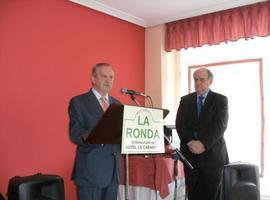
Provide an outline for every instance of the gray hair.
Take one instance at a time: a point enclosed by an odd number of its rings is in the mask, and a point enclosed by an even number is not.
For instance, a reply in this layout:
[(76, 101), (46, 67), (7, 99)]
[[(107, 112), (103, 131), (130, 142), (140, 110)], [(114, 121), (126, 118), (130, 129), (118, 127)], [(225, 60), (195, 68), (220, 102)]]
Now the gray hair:
[[(210, 80), (211, 78), (213, 80), (214, 77), (212, 72), (208, 69), (204, 67), (200, 68), (196, 70), (195, 71), (194, 73), (198, 71), (205, 70), (207, 74), (207, 78)], [(193, 73), (193, 75), (194, 75), (194, 74)]]
[(213, 74), (210, 70), (206, 68), (208, 76), (208, 79), (213, 79), (214, 78)]
[(94, 65), (92, 69), (92, 76), (96, 77), (95, 76), (97, 75), (98, 71), (101, 67), (112, 67), (111, 64), (107, 63), (98, 63)]

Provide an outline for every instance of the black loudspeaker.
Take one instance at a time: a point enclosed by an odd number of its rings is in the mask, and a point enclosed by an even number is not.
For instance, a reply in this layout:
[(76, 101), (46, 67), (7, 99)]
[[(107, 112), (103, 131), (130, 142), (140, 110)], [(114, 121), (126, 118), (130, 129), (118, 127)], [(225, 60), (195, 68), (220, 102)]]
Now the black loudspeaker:
[(63, 180), (60, 176), (54, 175), (44, 175), (39, 173), (35, 175), (22, 177), (16, 176), (11, 179), (10, 180), (8, 186), (8, 200), (63, 200), (65, 199), (64, 194), (64, 185)]
[(245, 163), (241, 163), (237, 162), (239, 163), (232, 163), (224, 166), (223, 177), (223, 181), (222, 185), (223, 191), (223, 200), (260, 200), (260, 195), (259, 176), (258, 167), (254, 165)]

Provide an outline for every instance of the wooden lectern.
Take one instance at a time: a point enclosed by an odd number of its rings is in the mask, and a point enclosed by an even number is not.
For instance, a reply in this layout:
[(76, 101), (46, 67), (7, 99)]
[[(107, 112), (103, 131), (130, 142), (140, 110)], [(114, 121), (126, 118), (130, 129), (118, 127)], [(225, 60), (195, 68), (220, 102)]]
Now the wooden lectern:
[[(85, 142), (87, 144), (121, 144), (122, 146), (122, 129), (123, 125), (124, 105), (122, 104), (111, 104), (102, 117), (98, 122), (87, 138)], [(125, 196), (125, 200), (129, 200), (129, 196), (128, 187), (129, 183), (128, 160), (128, 154), (125, 154), (126, 160), (126, 185)], [(161, 109), (163, 110), (163, 118), (164, 118), (168, 115), (169, 111), (165, 109)]]
[[(87, 144), (121, 144), (122, 140), (122, 132), (123, 118), (124, 104), (111, 104), (102, 117), (98, 122), (87, 138), (85, 142)], [(162, 109), (163, 111), (163, 118), (164, 118), (168, 115), (169, 111), (166, 109)], [(161, 109), (159, 108), (153, 108), (156, 109)]]

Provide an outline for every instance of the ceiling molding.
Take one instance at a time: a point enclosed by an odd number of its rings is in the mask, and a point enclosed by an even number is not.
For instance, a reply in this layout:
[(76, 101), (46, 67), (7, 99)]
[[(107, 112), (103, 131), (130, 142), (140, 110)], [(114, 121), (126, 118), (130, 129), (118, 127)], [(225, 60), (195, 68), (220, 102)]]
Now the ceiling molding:
[(183, 13), (179, 13), (178, 15), (171, 16), (164, 18), (152, 20), (150, 20), (147, 22), (146, 23), (146, 27), (148, 27), (162, 24), (174, 21), (188, 18), (202, 15), (215, 12), (229, 9), (239, 7), (246, 5), (252, 4), (265, 1), (266, 0), (237, 0), (235, 1), (231, 1), (226, 3), (218, 4), (212, 6), (208, 6), (204, 8), (200, 8), (196, 10), (194, 10), (187, 12)]
[(70, 0), (70, 1), (87, 7), (93, 9), (107, 14), (121, 19), (135, 24), (140, 26), (145, 27), (147, 26), (147, 22), (146, 21), (142, 19), (124, 12), (106, 5), (93, 0)]
[(209, 5), (207, 5), (207, 1), (204, 7), (199, 7), (195, 9), (186, 11), (187, 12), (182, 12), (176, 15), (168, 15), (165, 17), (146, 20), (141, 17), (139, 17), (132, 15), (128, 13), (112, 7), (99, 2), (96, 0), (70, 0), (70, 1), (87, 7), (107, 14), (113, 16), (140, 26), (145, 27), (145, 28), (162, 24), (174, 21), (192, 17), (219, 11), (233, 8), (242, 6), (256, 3), (265, 1), (267, 0), (231, 0), (220, 3)]

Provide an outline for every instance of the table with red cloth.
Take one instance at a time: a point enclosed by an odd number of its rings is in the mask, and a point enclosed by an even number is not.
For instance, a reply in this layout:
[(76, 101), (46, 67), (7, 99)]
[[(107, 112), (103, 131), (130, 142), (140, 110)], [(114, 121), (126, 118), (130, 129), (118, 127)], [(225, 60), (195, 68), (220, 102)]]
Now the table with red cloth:
[[(161, 198), (163, 199), (168, 196), (170, 192), (169, 188), (169, 184), (174, 181), (174, 161), (171, 157), (171, 154), (160, 154), (156, 155), (129, 155), (128, 158), (129, 186), (138, 186), (150, 188), (151, 190), (158, 191)], [(121, 185), (125, 185), (126, 175), (126, 170), (125, 157), (123, 154), (122, 161), (122, 166)], [(178, 179), (184, 180), (183, 169), (183, 164), (178, 160)]]

